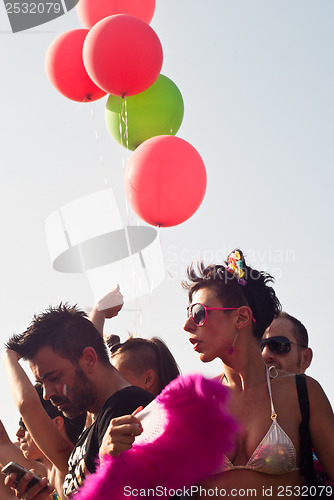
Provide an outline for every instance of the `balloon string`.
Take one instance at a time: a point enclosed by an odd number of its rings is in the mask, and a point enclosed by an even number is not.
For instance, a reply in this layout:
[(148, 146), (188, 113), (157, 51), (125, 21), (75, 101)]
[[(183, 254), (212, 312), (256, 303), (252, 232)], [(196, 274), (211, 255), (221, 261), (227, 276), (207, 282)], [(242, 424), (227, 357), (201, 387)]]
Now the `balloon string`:
[[(96, 123), (95, 116), (93, 108), (93, 104), (91, 102), (90, 106), (90, 110), (92, 121), (94, 131), (97, 145), (97, 149), (101, 167), (106, 189), (110, 192), (109, 203), (110, 211), (112, 220), (118, 217), (118, 208), (114, 199), (113, 191), (111, 187), (108, 182), (107, 177), (106, 169), (102, 154), (101, 142), (99, 136)], [(129, 254), (130, 256), (130, 250), (128, 245)]]
[[(133, 309), (130, 309), (133, 313), (131, 318), (133, 327), (133, 333), (134, 337), (142, 337), (142, 302), (141, 297), (137, 297), (135, 301), (135, 305)], [(139, 287), (141, 286), (139, 282)]]
[[(154, 285), (154, 279), (149, 280), (148, 274), (146, 274), (148, 283), (150, 288), (149, 289), (148, 308), (148, 313), (150, 313), (152, 305), (152, 300)], [(161, 249), (160, 231), (160, 227), (158, 224), (157, 229), (157, 241), (160, 248)]]
[(127, 104), (126, 97), (122, 98), (118, 97), (119, 122), (120, 143), (122, 147), (124, 147), (126, 151), (126, 156), (122, 155), (122, 159), (123, 167), (124, 168), (129, 159), (129, 144), (128, 125), (128, 121)]
[(103, 158), (102, 153), (101, 145), (98, 132), (97, 129), (95, 117), (92, 102), (90, 105), (90, 110), (93, 126), (94, 131), (97, 145), (98, 154), (101, 166), (105, 184), (106, 188), (109, 189), (108, 181), (107, 178), (106, 171)]
[(85, 102), (85, 100), (81, 101), (83, 102), (78, 103), (78, 104), (74, 109), (69, 119), (64, 122), (65, 126), (66, 125), (72, 122), (73, 118), (81, 108)]
[[(142, 329), (143, 319), (142, 308), (143, 310), (142, 304), (142, 300), (140, 295), (138, 299), (137, 319), (137, 326), (138, 324), (137, 330), (137, 334), (140, 338), (142, 335)], [(141, 278), (140, 281), (139, 285), (141, 288)]]
[(125, 137), (126, 153), (127, 151), (126, 157), (127, 163), (129, 159), (129, 144), (128, 125), (128, 119), (127, 106), (127, 102), (126, 98), (123, 99), (124, 103), (124, 117), (123, 119), (125, 127)]
[[(127, 164), (129, 163), (130, 156), (129, 145), (128, 120), (128, 116), (127, 103), (126, 97), (122, 98), (118, 96), (119, 125), (120, 142), (122, 149), (122, 163), (123, 171), (125, 172)], [(140, 224), (140, 220), (137, 216), (136, 218), (134, 212), (130, 208), (127, 198), (125, 200), (126, 216), (128, 225), (135, 225), (135, 221), (138, 227)], [(127, 174), (129, 179), (130, 171)], [(129, 194), (131, 201), (131, 191)]]
[[(118, 97), (119, 116), (120, 134), (121, 142), (121, 146), (123, 146), (123, 128), (124, 130), (124, 134), (126, 154), (122, 154), (122, 162), (123, 170), (125, 173), (126, 165), (129, 160), (129, 153), (128, 144), (129, 146), (128, 137), (128, 133), (127, 110), (127, 104), (126, 97), (122, 98), (122, 102), (120, 97)], [(129, 204), (127, 198), (125, 198), (126, 218), (126, 222), (125, 231), (128, 248), (131, 254), (131, 243), (129, 238), (128, 231), (127, 227), (133, 225), (133, 215), (130, 209)], [(136, 278), (134, 272), (133, 274), (133, 280), (137, 279)], [(121, 150), (124, 152), (124, 149)]]
[[(123, 110), (126, 100), (125, 98), (118, 97), (118, 105), (119, 121), (119, 125), (120, 143), (122, 150), (122, 156), (121, 154), (123, 172), (125, 172), (126, 164), (126, 158), (124, 157), (123, 142)], [(130, 217), (129, 208), (128, 204), (127, 199), (125, 199), (126, 217), (126, 222), (129, 226), (130, 224)], [(127, 132), (126, 130), (126, 134), (127, 136)]]
[(141, 337), (142, 335), (143, 318), (142, 309), (142, 303), (141, 296), (139, 302), (140, 302), (140, 306), (138, 311), (139, 319), (139, 333)]
[[(98, 153), (99, 158), (102, 169), (102, 171), (106, 188), (107, 189), (111, 191), (111, 189), (108, 183), (105, 166), (102, 154), (101, 142), (100, 141), (96, 123), (95, 116), (92, 103), (91, 104), (90, 109), (94, 132), (95, 132), (95, 136), (97, 145)], [(125, 235), (128, 252), (129, 256), (131, 255), (131, 248), (130, 241), (128, 233), (127, 225), (125, 224), (124, 228), (125, 230)], [(109, 199), (110, 203), (111, 213), (113, 213), (114, 209), (112, 201), (112, 198)]]
[[(163, 257), (163, 262), (165, 262), (165, 258), (164, 257), (166, 254), (164, 250), (164, 247), (161, 236), (161, 227), (159, 224), (157, 227), (158, 236), (157, 234), (157, 239), (160, 249), (161, 253)], [(175, 280), (176, 276), (172, 276), (174, 275), (167, 269), (167, 272), (170, 277), (174, 280)]]
[[(124, 227), (126, 242), (127, 247), (129, 256), (132, 255), (130, 238), (129, 236), (128, 229), (128, 225), (130, 225), (129, 216), (129, 211), (128, 207), (127, 200), (125, 200), (126, 210), (126, 221), (124, 225)], [(123, 110), (122, 112), (123, 105), (124, 100), (125, 102), (125, 97), (122, 101), (122, 107), (121, 109), (120, 101), (120, 97), (118, 97), (118, 102), (119, 122), (119, 126), (120, 140), (121, 148), (123, 145), (123, 140), (122, 119)], [(122, 164), (123, 172), (125, 169), (125, 165), (124, 156), (123, 154), (121, 156), (122, 160)]]
[[(118, 104), (119, 122), (119, 126), (120, 142), (122, 148), (123, 146), (123, 137), (122, 120), (122, 109), (120, 103), (120, 97), (118, 97)], [(122, 100), (122, 108), (123, 106), (123, 98)], [(123, 158), (123, 154), (122, 157), (122, 162), (124, 161)], [(124, 164), (123, 162), (123, 166), (124, 168)]]
[[(126, 166), (129, 161), (129, 145), (128, 122), (127, 102), (126, 97), (122, 98), (118, 96), (119, 127), (120, 141), (122, 152), (122, 162), (123, 172), (126, 172)], [(130, 209), (129, 202), (125, 196), (126, 221), (125, 228), (125, 233), (129, 254), (130, 255), (132, 254), (131, 249), (131, 244), (128, 232), (128, 226), (133, 225), (133, 213)], [(139, 336), (141, 333), (143, 321), (142, 306), (141, 299), (139, 298), (138, 308), (136, 316), (134, 319), (134, 328)], [(136, 275), (135, 268), (132, 271), (132, 278), (134, 282), (138, 281), (139, 290), (142, 286), (142, 274)], [(149, 281), (146, 267), (143, 270), (149, 286)], [(125, 155), (124, 152), (123, 145), (125, 148)], [(129, 172), (127, 174), (129, 177)]]
[[(154, 286), (154, 278), (150, 279), (146, 268), (145, 270), (145, 274), (148, 286), (149, 286), (148, 305), (147, 309), (146, 310), (146, 320), (148, 324), (150, 323), (150, 319), (152, 310), (152, 302)], [(161, 238), (161, 232), (160, 230), (161, 228), (158, 224), (157, 229), (157, 241), (161, 251), (162, 255), (163, 255), (162, 249)]]

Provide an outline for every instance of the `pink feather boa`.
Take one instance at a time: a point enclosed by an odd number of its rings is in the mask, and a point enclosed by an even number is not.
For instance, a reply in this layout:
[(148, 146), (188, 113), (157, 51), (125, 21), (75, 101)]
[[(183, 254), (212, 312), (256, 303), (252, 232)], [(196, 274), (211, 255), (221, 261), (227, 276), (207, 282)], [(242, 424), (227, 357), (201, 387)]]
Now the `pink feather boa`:
[[(88, 476), (83, 486), (75, 497), (75, 500), (121, 500), (131, 497), (130, 489), (145, 490), (163, 488), (168, 497), (171, 490), (188, 488), (213, 474), (223, 461), (223, 455), (231, 447), (234, 434), (237, 428), (235, 421), (226, 410), (227, 389), (215, 380), (210, 380), (198, 375), (190, 375), (183, 377), (179, 377), (170, 383), (155, 400), (164, 410), (166, 417), (166, 424), (162, 434), (150, 442), (135, 443), (131, 449), (122, 453), (117, 457), (105, 456), (102, 463), (94, 474)], [(145, 433), (145, 417), (142, 425)]]

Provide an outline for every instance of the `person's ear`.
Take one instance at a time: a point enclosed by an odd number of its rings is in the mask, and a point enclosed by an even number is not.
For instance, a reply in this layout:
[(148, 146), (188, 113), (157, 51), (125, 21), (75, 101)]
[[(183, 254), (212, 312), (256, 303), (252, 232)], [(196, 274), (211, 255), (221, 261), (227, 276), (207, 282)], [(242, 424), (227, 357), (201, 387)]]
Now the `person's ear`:
[(238, 330), (240, 330), (252, 324), (253, 320), (253, 315), (251, 310), (249, 306), (241, 306), (237, 311), (237, 317), (236, 326)]
[(311, 348), (307, 348), (302, 350), (301, 367), (301, 373), (304, 373), (309, 366), (310, 366), (313, 356), (313, 352)]
[(82, 352), (82, 357), (81, 355), (80, 362), (81, 366), (85, 368), (88, 372), (89, 373), (93, 373), (95, 369), (98, 358), (95, 349), (92, 347), (86, 347)]
[(145, 371), (145, 374), (144, 381), (145, 388), (148, 392), (152, 388), (155, 383), (157, 379), (157, 375), (155, 371), (153, 369), (149, 369)]
[(64, 425), (64, 418), (60, 417), (62, 416), (58, 416), (53, 419), (52, 419), (55, 424), (57, 427), (59, 431), (61, 431)]

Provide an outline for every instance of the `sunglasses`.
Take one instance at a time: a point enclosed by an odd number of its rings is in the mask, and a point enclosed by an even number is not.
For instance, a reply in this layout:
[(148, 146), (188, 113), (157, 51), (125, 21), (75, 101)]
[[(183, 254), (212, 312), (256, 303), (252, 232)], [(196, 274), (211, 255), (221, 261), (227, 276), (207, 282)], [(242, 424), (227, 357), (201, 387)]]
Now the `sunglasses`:
[(19, 420), (19, 427), (24, 431), (28, 430), (27, 429), (21, 417)]
[(202, 326), (206, 323), (207, 317), (207, 311), (214, 310), (220, 310), (225, 311), (236, 310), (239, 308), (224, 308), (207, 307), (203, 304), (199, 303), (195, 303), (187, 307), (187, 318), (191, 317), (192, 320), (196, 326)]
[[(275, 337), (265, 338), (267, 339), (262, 339), (260, 344), (262, 352), (264, 348), (267, 345), (271, 352), (272, 352), (276, 354), (282, 355), (289, 353), (291, 350), (291, 343), (297, 346), (300, 345), (296, 343), (291, 341), (286, 337), (282, 336), (273, 336)], [(303, 348), (305, 347), (303, 346), (299, 346)]]

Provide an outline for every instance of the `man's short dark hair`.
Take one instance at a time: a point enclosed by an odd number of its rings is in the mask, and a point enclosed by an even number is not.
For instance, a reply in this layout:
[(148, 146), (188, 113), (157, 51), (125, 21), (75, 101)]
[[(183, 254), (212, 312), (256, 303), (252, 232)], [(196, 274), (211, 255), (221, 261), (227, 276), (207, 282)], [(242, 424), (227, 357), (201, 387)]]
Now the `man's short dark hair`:
[(297, 342), (301, 347), (307, 348), (308, 346), (309, 339), (307, 330), (305, 326), (301, 323), (301, 321), (284, 311), (279, 313), (279, 318), (285, 319), (290, 321), (292, 323), (293, 327), (293, 332)]
[(69, 360), (73, 363), (77, 364), (82, 355), (83, 350), (87, 347), (92, 347), (96, 351), (98, 359), (105, 364), (110, 363), (108, 349), (101, 335), (89, 319), (84, 311), (78, 309), (77, 306), (71, 306), (66, 303), (62, 303), (56, 307), (51, 307), (44, 312), (35, 316), (26, 331), (21, 334), (13, 335), (7, 343), (6, 346), (20, 354), (23, 359), (31, 359), (42, 347), (49, 347), (60, 356)]

